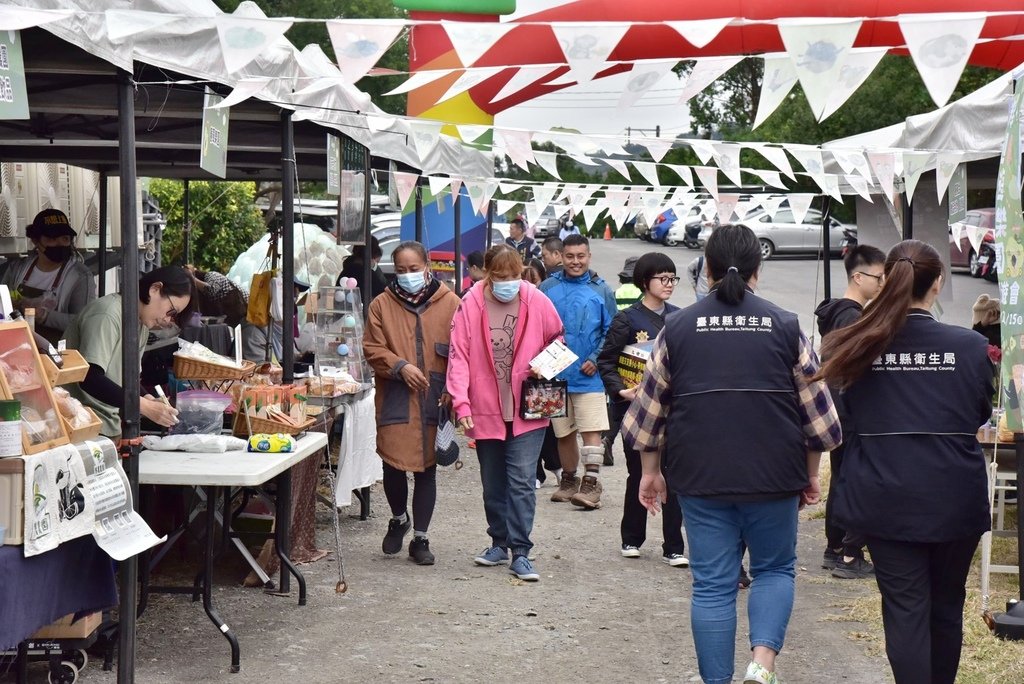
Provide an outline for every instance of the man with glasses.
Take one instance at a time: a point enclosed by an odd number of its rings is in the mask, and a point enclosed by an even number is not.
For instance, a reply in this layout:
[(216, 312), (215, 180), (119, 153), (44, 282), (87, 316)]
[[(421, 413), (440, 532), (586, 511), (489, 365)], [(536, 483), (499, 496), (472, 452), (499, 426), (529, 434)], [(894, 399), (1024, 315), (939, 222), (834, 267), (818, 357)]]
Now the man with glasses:
[[(557, 502), (571, 501), (574, 505), (587, 509), (599, 509), (602, 489), (598, 478), (604, 458), (602, 435), (609, 427), (605, 388), (596, 363), (610, 325), (617, 311), (614, 294), (605, 281), (590, 270), (591, 254), (588, 239), (575, 233), (563, 241), (563, 271), (554, 274), (539, 286), (553, 303), (564, 324), (566, 344), (579, 358), (557, 377), (568, 384), (569, 399), (566, 417), (552, 419), (551, 424), (556, 437), (562, 469), (560, 485), (551, 500)], [(581, 458), (585, 469), (582, 479), (575, 474)], [(577, 432), (582, 436), (582, 451), (577, 441)]]
[[(860, 317), (865, 306), (880, 293), (884, 279), (885, 253), (873, 246), (860, 244), (847, 253), (844, 262), (848, 278), (848, 285), (843, 297), (824, 300), (815, 310), (819, 331), (822, 338), (828, 333), (856, 322)], [(863, 550), (865, 543), (863, 537), (845, 531), (835, 524), (832, 512), (832, 502), (839, 487), (839, 480), (845, 446), (841, 445), (830, 453), (831, 472), (830, 479), (830, 493), (826, 501), (826, 520), (825, 525), (827, 545), (823, 555), (822, 568), (831, 570), (834, 577), (844, 579), (871, 577), (875, 574), (873, 565), (864, 558)], [(833, 388), (832, 394), (844, 431), (850, 423), (842, 398), (842, 393)]]

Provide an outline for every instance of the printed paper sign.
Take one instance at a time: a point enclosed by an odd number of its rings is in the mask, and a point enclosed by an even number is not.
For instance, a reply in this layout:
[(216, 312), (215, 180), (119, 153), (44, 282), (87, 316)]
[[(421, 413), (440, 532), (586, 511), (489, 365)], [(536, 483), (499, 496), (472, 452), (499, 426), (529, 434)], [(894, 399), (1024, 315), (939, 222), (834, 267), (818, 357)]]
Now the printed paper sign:
[(226, 178), (226, 160), (228, 141), (228, 131), (229, 109), (225, 108), (210, 108), (221, 102), (223, 98), (207, 88), (205, 93), (203, 115), (200, 167), (213, 175), (222, 178)]
[(948, 200), (949, 224), (962, 222), (966, 219), (967, 205), (967, 195), (966, 164), (959, 164), (953, 174), (949, 182), (948, 189)]
[(1019, 296), (1024, 274), (1024, 222), (1020, 185), (1021, 116), (1024, 111), (1024, 77), (1015, 81), (1014, 97), (1009, 115), (997, 177), (995, 207), (996, 264), (999, 280), (1001, 302), (1002, 382), (1008, 428), (1014, 432), (1022, 432), (1021, 400), (1024, 394), (1024, 347), (1021, 342), (1024, 331), (1024, 304)]
[(327, 134), (327, 194), (334, 195), (340, 195), (341, 189), (341, 183), (340, 179), (341, 169), (341, 146), (340, 139), (337, 135), (331, 134)]
[(543, 351), (530, 361), (530, 366), (537, 371), (547, 380), (554, 379), (557, 375), (570, 366), (579, 358), (575, 353), (560, 341), (556, 340), (546, 347)]
[(0, 119), (29, 119), (29, 111), (22, 50), (19, 31), (0, 31)]

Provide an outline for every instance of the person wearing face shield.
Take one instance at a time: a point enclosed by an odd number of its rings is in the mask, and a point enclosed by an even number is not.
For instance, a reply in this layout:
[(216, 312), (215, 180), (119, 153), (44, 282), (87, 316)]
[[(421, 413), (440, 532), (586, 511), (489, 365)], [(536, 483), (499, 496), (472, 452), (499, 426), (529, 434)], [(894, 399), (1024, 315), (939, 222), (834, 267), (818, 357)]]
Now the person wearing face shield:
[(67, 216), (59, 209), (47, 209), (40, 212), (26, 229), (26, 234), (35, 247), (35, 253), (8, 262), (0, 282), (10, 288), (17, 309), (35, 308), (36, 313), (35, 326), (38, 333), (55, 345), (63, 336), (70, 322), (96, 295), (96, 286), (91, 273), (75, 249), (74, 240), (77, 234), (70, 224)]
[[(444, 384), (448, 362), (451, 322), (460, 301), (457, 295), (430, 273), (428, 252), (420, 242), (404, 241), (393, 252), (396, 276), (384, 293), (373, 300), (369, 307), (363, 343), (364, 357), (374, 371), (377, 427), (377, 451), (383, 462), (383, 488), (392, 514), (382, 545), (383, 554), (394, 555), (402, 550), (405, 536), (411, 528), (415, 535), (408, 547), (408, 557), (418, 565), (433, 565), (435, 561), (427, 536), (436, 500), (436, 476), (435, 439), (441, 405), (450, 401)], [(411, 471), (414, 481), (411, 518), (408, 509), (408, 475)]]
[[(88, 372), (83, 382), (68, 387), (70, 393), (95, 412), (102, 422), (101, 434), (116, 441), (122, 432), (120, 410), (123, 406), (122, 347), (124, 323), (122, 319), (121, 295), (115, 293), (93, 300), (73, 320), (65, 332), (68, 346), (79, 351), (89, 364)], [(145, 274), (139, 279), (139, 297), (138, 320), (140, 358), (147, 342), (150, 330), (179, 325), (191, 317), (197, 296), (191, 275), (181, 267), (166, 266)], [(140, 399), (140, 414), (162, 427), (171, 427), (177, 423), (177, 410), (147, 394)]]
[(466, 293), (452, 323), (451, 342), (447, 382), (456, 418), (468, 437), (476, 440), (490, 544), (474, 560), (477, 565), (494, 566), (510, 562), (509, 571), (523, 581), (536, 581), (540, 577), (528, 557), (533, 545), (530, 538), (536, 506), (536, 480), (538, 459), (549, 421), (545, 419), (524, 420), (520, 415), (521, 389), (526, 378), (531, 375), (530, 361), (563, 333), (563, 324), (552, 302), (533, 285), (521, 278), (523, 263), (519, 253), (509, 245), (492, 246), (484, 256), (485, 278)]

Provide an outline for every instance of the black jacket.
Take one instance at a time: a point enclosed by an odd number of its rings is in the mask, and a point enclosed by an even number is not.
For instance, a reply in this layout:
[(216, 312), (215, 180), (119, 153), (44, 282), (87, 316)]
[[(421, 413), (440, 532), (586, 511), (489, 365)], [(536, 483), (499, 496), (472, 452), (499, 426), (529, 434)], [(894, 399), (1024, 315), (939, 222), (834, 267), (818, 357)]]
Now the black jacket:
[(646, 333), (646, 339), (653, 340), (665, 325), (664, 316), (673, 311), (679, 310), (676, 306), (666, 303), (663, 317), (644, 306), (642, 302), (637, 302), (618, 312), (613, 319), (606, 335), (604, 344), (597, 359), (597, 366), (607, 392), (614, 401), (625, 401), (618, 392), (626, 388), (617, 370), (619, 356), (624, 347), (642, 340), (637, 339), (638, 333), (642, 332)]
[[(365, 268), (364, 263), (353, 258), (348, 258), (345, 262), (342, 270), (339, 275), (338, 280), (339, 284), (341, 278), (346, 278), (350, 277), (356, 280), (362, 297), (367, 297), (366, 292), (363, 286), (363, 280), (365, 273)], [(387, 286), (387, 280), (379, 268), (374, 268), (371, 273), (371, 297), (366, 301), (370, 301), (384, 292)]]
[(837, 329), (848, 326), (860, 318), (862, 311), (862, 306), (855, 301), (847, 298), (830, 298), (822, 301), (815, 310), (819, 332), (823, 336)]

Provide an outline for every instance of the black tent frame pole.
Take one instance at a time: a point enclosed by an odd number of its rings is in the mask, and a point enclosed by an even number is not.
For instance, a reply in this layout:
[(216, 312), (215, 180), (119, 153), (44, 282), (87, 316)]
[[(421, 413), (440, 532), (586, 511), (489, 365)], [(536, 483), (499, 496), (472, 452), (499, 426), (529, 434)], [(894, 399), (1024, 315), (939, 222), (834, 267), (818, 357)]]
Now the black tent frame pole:
[(369, 148), (364, 148), (364, 163), (363, 167), (364, 179), (363, 211), (361, 215), (363, 222), (364, 257), (363, 290), (360, 294), (362, 300), (361, 304), (364, 323), (368, 318), (368, 310), (369, 304), (373, 297), (373, 279), (372, 228), (370, 217), (371, 190), (370, 186), (371, 170), (371, 156)]
[(424, 227), (424, 221), (422, 195), (422, 187), (418, 181), (414, 190), (415, 194), (414, 214), (415, 228), (414, 239), (423, 245)]
[(824, 299), (830, 299), (832, 295), (831, 268), (831, 243), (830, 228), (832, 205), (832, 196), (824, 195), (823, 200), (821, 225), (824, 263), (824, 274), (823, 278), (824, 294)]
[(284, 110), (281, 115), (282, 191), (282, 248), (281, 253), (282, 301), (282, 350), (283, 384), (291, 384), (294, 378), (294, 324), (296, 312), (295, 307), (294, 250), (294, 207), (295, 185), (295, 162), (294, 131), (291, 110)]
[(98, 192), (99, 206), (98, 260), (98, 296), (105, 296), (106, 290), (108, 223), (109, 210), (108, 205), (108, 175), (106, 170), (102, 168), (99, 172), (99, 188)]
[[(122, 255), (122, 376), (123, 380), (122, 439), (130, 444), (139, 437), (140, 396), (139, 311), (139, 262), (136, 193), (136, 171), (134, 81), (131, 73), (120, 71), (118, 81), (119, 155), (121, 237)], [(138, 556), (133, 556), (120, 563), (119, 647), (117, 680), (119, 684), (130, 684), (134, 683), (136, 648), (136, 612), (138, 593)], [(123, 461), (133, 497), (133, 505), (137, 508), (139, 472), (138, 462), (139, 446), (134, 444)]]
[(453, 197), (453, 214), (454, 250), (454, 288), (457, 294), (462, 295), (463, 272), (462, 246), (461, 197), (461, 186), (460, 192)]
[(913, 211), (912, 202), (905, 192), (901, 194), (902, 206), (903, 222), (902, 239), (905, 240), (913, 239), (914, 228)]
[(190, 181), (186, 178), (183, 182), (183, 251), (185, 264), (192, 264), (191, 247), (191, 235), (190, 204)]

